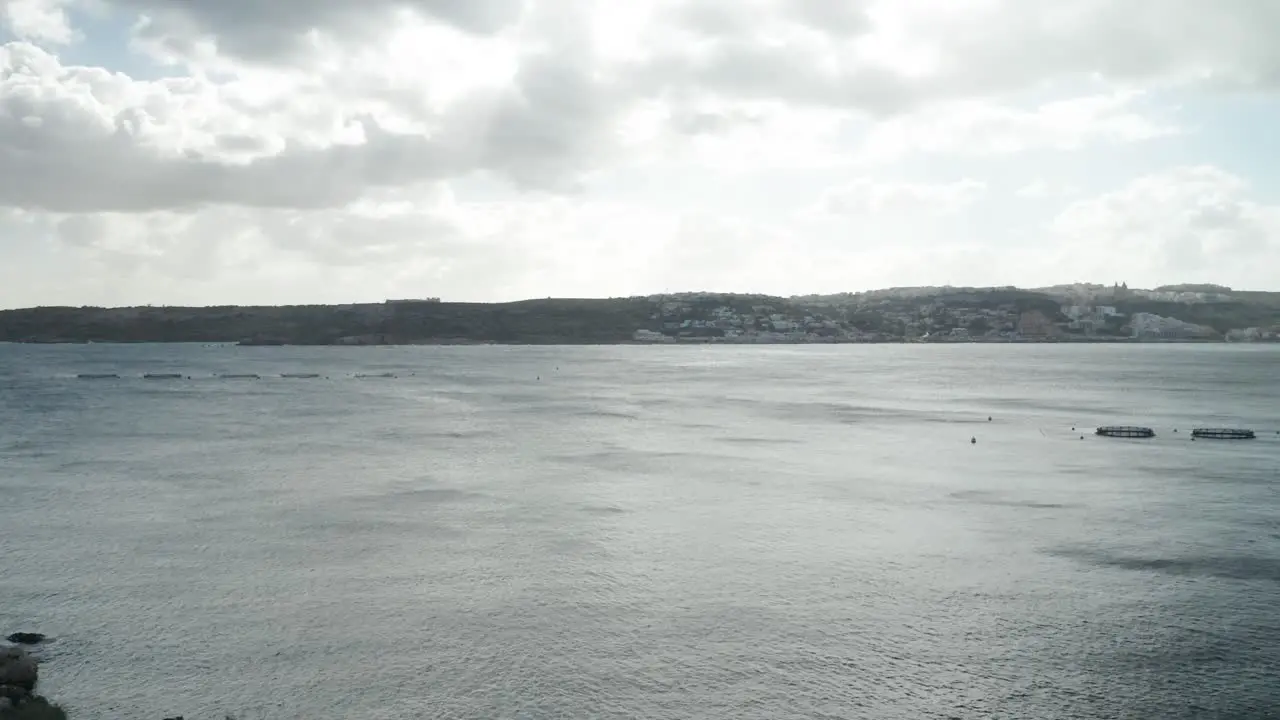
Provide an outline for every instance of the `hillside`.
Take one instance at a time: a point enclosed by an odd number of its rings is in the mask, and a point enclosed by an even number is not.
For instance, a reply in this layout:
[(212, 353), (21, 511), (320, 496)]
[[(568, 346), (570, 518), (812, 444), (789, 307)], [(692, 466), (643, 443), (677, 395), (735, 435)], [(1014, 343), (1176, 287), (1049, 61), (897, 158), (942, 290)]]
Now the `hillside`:
[(100, 308), (47, 307), (0, 312), (0, 342), (243, 342), (255, 344), (359, 344), (449, 341), (532, 343), (614, 342), (629, 339), (636, 329), (652, 325), (650, 304), (642, 300), (548, 299), (499, 304), (425, 302), (323, 306), (259, 306)]
[[(0, 342), (186, 342), (318, 345), (341, 344), (489, 343), (537, 344), (614, 343), (631, 341), (640, 329), (672, 338), (772, 341), (853, 341), (913, 339), (963, 329), (993, 339), (1019, 340), (1018, 318), (1027, 313), (1037, 313), (1064, 330), (1054, 335), (1070, 340), (1075, 332), (1064, 314), (1065, 305), (1081, 304), (1079, 287), (1036, 292), (1010, 287), (989, 288), (930, 287), (785, 298), (759, 295), (700, 293), (609, 299), (542, 299), (498, 304), (442, 302), (431, 300), (342, 305), (99, 308), (95, 307), (46, 307), (0, 311)], [(1138, 313), (1149, 313), (1209, 327), (1221, 335), (1233, 329), (1280, 327), (1280, 293), (1242, 292), (1218, 295), (1216, 286), (1195, 286), (1213, 293), (1208, 300), (1170, 300), (1185, 297), (1170, 291), (1112, 290), (1088, 285), (1091, 304), (1112, 306), (1119, 312), (1094, 334), (1113, 338), (1125, 336), (1123, 318)]]

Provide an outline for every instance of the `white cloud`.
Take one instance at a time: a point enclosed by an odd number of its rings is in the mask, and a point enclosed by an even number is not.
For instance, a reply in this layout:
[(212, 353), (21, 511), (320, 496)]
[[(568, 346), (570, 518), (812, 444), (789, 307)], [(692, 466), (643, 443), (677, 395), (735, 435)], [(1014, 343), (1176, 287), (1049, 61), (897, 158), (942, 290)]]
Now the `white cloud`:
[(73, 0), (0, 0), (0, 27), (7, 27), (12, 34), (23, 39), (60, 45), (65, 45), (80, 39), (80, 34), (71, 27), (66, 8)]
[(524, 3), (504, 0), (275, 0), (265, 3), (218, 0), (104, 0), (117, 8), (142, 14), (138, 33), (158, 46), (180, 55), (204, 44), (216, 47), (219, 53), (256, 61), (292, 61), (311, 56), (329, 40), (336, 39), (354, 45), (378, 42), (405, 14), (436, 21), (460, 31), (481, 36), (496, 33), (521, 21)]
[(1044, 103), (1029, 109), (998, 105), (978, 100), (952, 102), (880, 123), (870, 132), (864, 144), (866, 158), (877, 161), (893, 160), (910, 153), (1009, 154), (1035, 150), (1076, 150), (1090, 144), (1112, 144), (1148, 140), (1181, 132), (1176, 126), (1144, 116), (1131, 108), (1132, 94), (1119, 93), (1110, 95), (1081, 97)]
[(439, 114), (412, 118), (372, 103), (343, 103), (342, 97), (315, 93), (277, 77), (284, 90), (297, 90), (304, 101), (285, 104), (282, 97), (254, 98), (262, 83), (215, 82), (198, 77), (141, 82), (97, 68), (63, 67), (55, 57), (30, 44), (12, 43), (0, 48), (0, 159), (7, 171), (0, 176), (0, 203), (62, 211), (139, 210), (223, 203), (253, 206), (333, 207), (380, 188), (404, 186), (482, 171), (493, 172), (520, 186), (562, 187), (609, 151), (609, 112), (583, 70), (550, 58), (525, 61), (510, 87), (471, 95)]
[(1208, 7), (1202, 0), (1129, 0), (1120, 4), (1109, 0), (1078, 0), (1067, 4), (1032, 0), (965, 0), (943, 4), (927, 0), (881, 0), (876, 7), (886, 17), (880, 26), (910, 39), (933, 59), (932, 89), (949, 88), (960, 95), (987, 94), (1043, 85), (1054, 80), (1100, 78), (1125, 84), (1206, 83), (1211, 85), (1276, 90), (1280, 85), (1280, 49), (1269, 39), (1270, 29), (1280, 23), (1280, 6), (1269, 0), (1221, 0)]
[(841, 114), (806, 108), (796, 108), (777, 101), (729, 102), (706, 97), (695, 102), (674, 103), (657, 101), (637, 105), (621, 122), (619, 128), (627, 154), (618, 161), (646, 166), (659, 165), (669, 168), (694, 166), (726, 172), (764, 172), (772, 169), (827, 168), (847, 166), (857, 158), (853, 152), (840, 149), (839, 143), (848, 123)]
[(646, 60), (650, 70), (679, 67), (683, 72), (665, 78), (647, 74), (646, 81), (671, 87), (696, 85), (753, 96), (802, 98), (821, 104), (854, 102), (893, 108), (922, 96), (951, 97), (1015, 90), (1048, 80), (1097, 74), (1121, 80), (1213, 78), (1274, 87), (1280, 55), (1268, 35), (1280, 19), (1280, 8), (1266, 0), (1222, 0), (1209, 13), (1201, 0), (1133, 0), (1127, 3), (1087, 0), (1067, 4), (1022, 0), (960, 0), (944, 4), (928, 0), (734, 0), (656, 0), (617, 14), (611, 6), (574, 0), (370, 0), (280, 0), (270, 3), (243, 3), (220, 0), (108, 0), (114, 6), (146, 15), (145, 34), (180, 50), (198, 39), (216, 46), (223, 55), (280, 63), (314, 55), (328, 41), (356, 47), (382, 40), (390, 24), (410, 16), (436, 22), (478, 38), (536, 29), (542, 39), (550, 26), (539, 18), (554, 17), (557, 24), (582, 22), (590, 39), (599, 37), (628, 48), (611, 52)]
[(1237, 285), (1264, 289), (1274, 285), (1280, 262), (1280, 205), (1261, 203), (1253, 197), (1247, 181), (1213, 166), (1192, 166), (1137, 178), (1119, 190), (1070, 204), (1053, 222), (1052, 229), (1059, 242), (1059, 257), (1064, 265), (1091, 271), (1093, 277), (1124, 274), (1131, 284), (1150, 285), (1172, 277), (1188, 281), (1209, 281), (1213, 277), (1234, 278)]
[(878, 182), (869, 178), (862, 178), (825, 192), (816, 207), (820, 212), (840, 216), (886, 213), (905, 215), (955, 213), (968, 207), (986, 194), (988, 188), (985, 183), (970, 178), (949, 183), (937, 184), (898, 182)]
[(1069, 197), (1080, 194), (1080, 188), (1072, 184), (1055, 183), (1041, 178), (1037, 178), (1017, 189), (1015, 194), (1020, 197), (1032, 199), (1047, 199)]

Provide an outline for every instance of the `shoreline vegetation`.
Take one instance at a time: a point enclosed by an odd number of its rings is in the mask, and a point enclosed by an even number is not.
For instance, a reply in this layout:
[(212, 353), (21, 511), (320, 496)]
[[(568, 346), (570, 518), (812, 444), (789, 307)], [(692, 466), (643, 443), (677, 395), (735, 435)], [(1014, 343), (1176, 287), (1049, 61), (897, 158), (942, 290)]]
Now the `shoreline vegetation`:
[(301, 345), (637, 344), (690, 343), (754, 344), (952, 342), (1280, 342), (1280, 293), (1238, 292), (1217, 286), (1172, 286), (1149, 291), (1089, 284), (1030, 290), (1014, 288), (899, 288), (852, 294), (783, 297), (700, 292), (603, 299), (543, 299), (504, 303), (453, 303), (434, 298), (339, 305), (181, 307), (42, 307), (0, 311), (0, 343), (214, 343), (252, 346)]

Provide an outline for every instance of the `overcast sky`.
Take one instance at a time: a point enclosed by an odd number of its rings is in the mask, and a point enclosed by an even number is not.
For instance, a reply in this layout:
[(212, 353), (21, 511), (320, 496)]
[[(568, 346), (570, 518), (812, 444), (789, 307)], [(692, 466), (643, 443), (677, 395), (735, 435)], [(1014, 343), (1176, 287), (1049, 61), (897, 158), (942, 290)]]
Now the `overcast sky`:
[(781, 294), (851, 291), (897, 285), (1217, 282), (1248, 289), (1280, 289), (1280, 2), (1273, 0), (199, 0), (0, 0), (0, 306), (348, 302), (424, 296), (483, 301), (545, 296), (614, 296), (700, 289)]

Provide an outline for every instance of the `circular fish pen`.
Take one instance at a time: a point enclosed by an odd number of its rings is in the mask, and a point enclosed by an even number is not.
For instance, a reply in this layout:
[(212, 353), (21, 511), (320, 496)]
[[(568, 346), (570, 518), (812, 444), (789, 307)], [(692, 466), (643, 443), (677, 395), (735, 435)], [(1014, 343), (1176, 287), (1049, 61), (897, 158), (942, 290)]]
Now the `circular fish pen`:
[(1133, 426), (1103, 426), (1096, 429), (1095, 434), (1101, 436), (1117, 438), (1150, 438), (1155, 437), (1156, 433), (1153, 429), (1147, 427)]
[(1256, 439), (1254, 430), (1229, 428), (1195, 428), (1192, 433), (1192, 438), (1207, 439), (1232, 440)]

